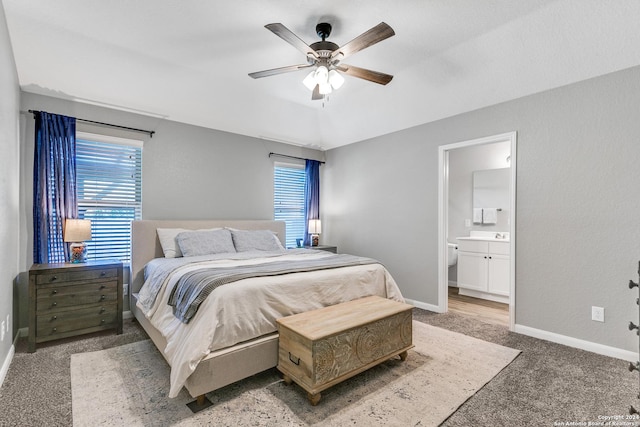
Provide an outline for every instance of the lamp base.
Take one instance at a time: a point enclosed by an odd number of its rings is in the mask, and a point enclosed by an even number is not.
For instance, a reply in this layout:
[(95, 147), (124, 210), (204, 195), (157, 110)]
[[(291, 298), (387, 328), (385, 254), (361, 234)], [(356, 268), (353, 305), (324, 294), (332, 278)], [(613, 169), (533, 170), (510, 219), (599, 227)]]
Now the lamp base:
[(83, 243), (70, 243), (70, 258), (69, 263), (86, 263), (86, 245)]
[(319, 245), (319, 235), (317, 234), (312, 234), (311, 237), (311, 246), (315, 246), (314, 247)]

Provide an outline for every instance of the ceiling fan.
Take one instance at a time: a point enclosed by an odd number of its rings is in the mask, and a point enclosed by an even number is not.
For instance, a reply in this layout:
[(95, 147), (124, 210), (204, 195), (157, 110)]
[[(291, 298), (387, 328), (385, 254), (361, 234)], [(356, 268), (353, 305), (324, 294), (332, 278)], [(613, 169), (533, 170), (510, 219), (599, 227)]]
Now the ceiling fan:
[(320, 23), (316, 25), (316, 32), (322, 40), (308, 45), (281, 23), (273, 23), (264, 26), (269, 30), (306, 55), (307, 63), (283, 67), (250, 73), (249, 76), (255, 79), (310, 68), (314, 68), (303, 81), (306, 87), (312, 90), (312, 100), (322, 99), (343, 84), (344, 78), (341, 73), (384, 85), (388, 84), (392, 79), (392, 75), (366, 69), (342, 63), (343, 59), (394, 35), (394, 30), (387, 24), (382, 22), (340, 47), (334, 43), (326, 40), (330, 35), (332, 28), (329, 23)]

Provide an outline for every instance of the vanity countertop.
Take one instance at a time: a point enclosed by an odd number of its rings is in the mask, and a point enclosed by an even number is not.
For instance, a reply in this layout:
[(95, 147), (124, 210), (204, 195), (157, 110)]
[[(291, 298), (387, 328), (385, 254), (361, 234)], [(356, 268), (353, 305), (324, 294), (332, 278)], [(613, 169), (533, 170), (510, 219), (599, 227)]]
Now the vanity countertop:
[(510, 240), (511, 239), (505, 238), (500, 238), (492, 237), (494, 238), (486, 237), (471, 237), (467, 236), (469, 237), (458, 237), (457, 240), (466, 240), (481, 241), (502, 242), (509, 242)]
[(499, 232), (471, 231), (469, 236), (461, 237), (457, 237), (457, 240), (476, 240), (496, 242), (510, 242), (510, 234), (507, 232)]

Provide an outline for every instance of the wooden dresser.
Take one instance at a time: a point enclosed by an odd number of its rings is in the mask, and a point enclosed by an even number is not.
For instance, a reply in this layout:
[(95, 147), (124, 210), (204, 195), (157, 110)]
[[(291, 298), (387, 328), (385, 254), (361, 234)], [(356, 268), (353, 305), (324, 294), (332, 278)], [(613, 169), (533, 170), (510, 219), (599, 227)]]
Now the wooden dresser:
[(279, 355), (278, 368), (284, 375), (284, 380), (288, 385), (293, 381), (307, 391), (307, 396), (312, 405), (316, 405), (321, 397), (320, 392), (392, 357), (399, 355), (402, 360), (406, 359), (408, 349), (412, 348), (412, 306), (377, 296), (372, 296), (286, 317), (277, 320), (279, 335)]
[(96, 261), (76, 264), (70, 263), (34, 264), (29, 272), (29, 352), (34, 352), (37, 343), (115, 328), (118, 334), (122, 334), (123, 288), (123, 264), (117, 261)]

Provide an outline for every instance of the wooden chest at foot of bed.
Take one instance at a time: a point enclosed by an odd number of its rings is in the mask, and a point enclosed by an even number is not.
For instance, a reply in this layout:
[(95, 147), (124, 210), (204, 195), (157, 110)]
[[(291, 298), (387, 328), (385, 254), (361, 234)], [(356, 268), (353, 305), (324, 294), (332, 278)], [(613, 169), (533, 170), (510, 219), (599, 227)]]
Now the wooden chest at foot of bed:
[(395, 356), (405, 360), (408, 351), (412, 346), (412, 306), (376, 296), (372, 296), (282, 318), (277, 320), (279, 335), (279, 355), (278, 368), (284, 375), (284, 381), (289, 384), (293, 381), (307, 391), (310, 402), (314, 405), (319, 403), (321, 391)]

